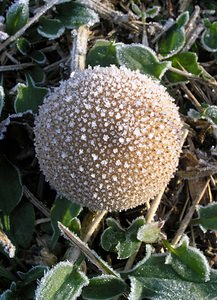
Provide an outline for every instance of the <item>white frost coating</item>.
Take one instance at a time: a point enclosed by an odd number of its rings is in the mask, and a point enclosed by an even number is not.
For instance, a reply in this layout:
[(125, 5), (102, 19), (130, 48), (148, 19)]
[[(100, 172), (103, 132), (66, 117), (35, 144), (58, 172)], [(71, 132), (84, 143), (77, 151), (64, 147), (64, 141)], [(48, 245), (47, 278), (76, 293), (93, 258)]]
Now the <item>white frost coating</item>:
[[(54, 188), (68, 198), (94, 210), (120, 211), (135, 207), (154, 197), (169, 181), (176, 170), (181, 150), (182, 123), (178, 113), (178, 109), (170, 96), (159, 82), (137, 72), (123, 67), (119, 69), (114, 66), (104, 68), (97, 67), (75, 72), (72, 78), (62, 82), (45, 100), (39, 111), (35, 124), (35, 147), (40, 166), (46, 178)], [(78, 171), (81, 165), (84, 172)], [(89, 183), (84, 185), (84, 181)]]
[(4, 90), (2, 86), (0, 86), (0, 116), (4, 105), (4, 96), (5, 98)]
[(92, 17), (92, 21), (91, 19), (87, 24), (84, 24), (90, 27), (94, 25), (94, 24), (99, 22), (100, 21), (99, 18), (98, 14), (94, 11), (94, 10), (87, 8), (86, 9), (91, 17)]
[(130, 288), (130, 293), (128, 297), (128, 300), (141, 300), (142, 298), (143, 285), (134, 277), (133, 276), (129, 276), (131, 289)]
[(64, 26), (60, 27), (58, 31), (54, 34), (51, 34), (47, 32), (43, 31), (43, 29), (39, 27), (37, 29), (38, 33), (42, 36), (49, 39), (50, 40), (52, 40), (58, 38), (64, 33), (65, 29), (65, 27)]
[[(130, 66), (129, 62), (125, 57), (125, 50), (132, 48), (136, 49), (142, 49), (145, 57), (146, 54), (147, 55), (150, 57), (151, 55), (153, 58), (153, 59), (156, 63), (160, 63), (160, 62), (156, 54), (153, 49), (150, 48), (140, 44), (134, 43), (127, 45), (123, 43), (119, 43), (117, 44), (116, 45), (116, 49), (117, 59), (120, 65), (125, 66), (129, 68)], [(167, 63), (159, 75), (160, 80), (162, 77), (168, 69), (172, 64), (172, 62), (168, 61), (167, 62)], [(140, 64), (140, 62), (137, 63)]]
[(20, 7), (18, 6), (23, 5), (22, 10), (22, 12), (25, 14), (28, 10), (29, 12), (29, 0), (16, 0), (14, 3), (9, 6), (7, 13), (7, 15), (10, 14), (16, 13), (16, 10)]
[(216, 52), (217, 50), (217, 48), (211, 48), (206, 44), (205, 40), (204, 40), (207, 35), (207, 30), (211, 30), (209, 29), (208, 29), (204, 31), (201, 37), (201, 41), (202, 45), (204, 48), (205, 49), (210, 52)]
[(7, 39), (9, 36), (6, 32), (0, 31), (0, 42), (1, 42)]
[[(49, 282), (49, 278), (51, 278), (54, 272), (56, 272), (60, 269), (66, 267), (71, 267), (69, 268), (73, 269), (73, 264), (67, 261), (66, 261), (58, 263), (55, 267), (54, 267), (47, 272), (45, 274), (43, 278), (41, 279), (35, 292), (35, 300), (42, 300), (46, 299), (43, 294), (43, 289), (47, 287), (47, 285)], [(74, 292), (72, 297), (65, 299), (68, 300), (75, 300), (80, 296), (83, 287), (88, 285), (89, 284), (89, 280), (87, 276), (83, 273), (79, 271), (77, 271), (81, 276), (84, 282), (80, 285), (80, 286), (75, 293)], [(62, 299), (62, 297), (59, 298)]]
[[(198, 249), (194, 247), (189, 246), (189, 239), (187, 235), (184, 235), (182, 239), (181, 239), (179, 243), (175, 248), (177, 248), (181, 246), (184, 243), (191, 252), (200, 257), (200, 259), (205, 269), (204, 270), (205, 274), (204, 272), (205, 282), (206, 282), (210, 280), (210, 270), (211, 270), (207, 260), (203, 253)], [(166, 264), (171, 264), (172, 262), (172, 257), (170, 252), (166, 258), (165, 263)], [(178, 270), (176, 270), (178, 274)]]

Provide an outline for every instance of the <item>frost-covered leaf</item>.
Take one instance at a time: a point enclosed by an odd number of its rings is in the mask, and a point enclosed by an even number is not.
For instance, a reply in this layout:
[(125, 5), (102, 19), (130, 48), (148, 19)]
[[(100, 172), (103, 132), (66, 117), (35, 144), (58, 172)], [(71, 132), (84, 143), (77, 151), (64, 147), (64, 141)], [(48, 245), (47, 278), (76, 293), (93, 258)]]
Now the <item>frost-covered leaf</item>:
[(4, 86), (0, 85), (0, 115), (1, 117), (1, 113), (4, 106), (4, 100), (5, 96), (3, 87)]
[[(199, 65), (197, 61), (198, 59), (197, 54), (192, 52), (187, 52), (183, 53), (179, 53), (175, 55), (168, 59), (172, 62), (172, 67), (182, 70), (186, 71), (191, 74), (198, 76), (201, 74), (202, 70)], [(168, 70), (166, 74), (166, 75), (170, 82), (175, 83), (179, 82), (188, 81), (187, 77), (183, 76), (172, 71), (170, 71)]]
[(137, 251), (141, 244), (141, 243), (137, 238), (137, 233), (140, 227), (145, 224), (145, 218), (141, 217), (134, 220), (128, 229), (124, 229), (112, 218), (108, 218), (107, 221), (108, 228), (104, 231), (101, 237), (101, 245), (105, 251), (113, 251), (117, 252), (119, 260), (120, 259), (124, 259), (129, 257), (136, 251)]
[(46, 273), (40, 282), (37, 288), (36, 293), (36, 300), (52, 300), (56, 299), (61, 300), (73, 300), (77, 299), (80, 295), (83, 287), (87, 285), (89, 281), (85, 274), (79, 271), (72, 263), (68, 262), (59, 262), (56, 266)]
[(23, 190), (21, 182), (21, 177), (19, 172), (17, 168), (6, 159), (6, 157), (1, 154), (0, 155), (0, 208), (4, 213), (9, 215), (21, 200), (23, 194)]
[(197, 111), (194, 109), (189, 109), (188, 114), (188, 116), (192, 118), (193, 119), (197, 120), (201, 118), (201, 114)]
[(29, 16), (29, 0), (17, 0), (12, 4), (11, 4), (7, 12), (6, 17), (6, 30), (8, 34), (12, 35), (18, 31), (20, 29), (27, 23)]
[(12, 291), (8, 289), (9, 290), (4, 291), (0, 296), (0, 300), (15, 300), (17, 298), (15, 293)]
[(18, 39), (17, 38), (16, 45), (17, 47), (20, 52), (24, 55), (28, 55), (31, 49), (31, 44), (26, 38), (22, 37)]
[(155, 53), (151, 48), (143, 46), (144, 45), (138, 44), (125, 45), (123, 44), (117, 44), (116, 47), (118, 63), (121, 65), (123, 65), (132, 70), (139, 70), (142, 74), (147, 74), (160, 79), (166, 71), (171, 64), (171, 63), (166, 61), (164, 62), (160, 62), (157, 57)]
[(92, 47), (88, 53), (87, 58), (86, 64), (91, 66), (95, 66), (98, 65), (102, 67), (104, 67), (112, 65), (118, 65), (116, 54), (116, 48), (114, 43), (106, 40), (97, 40), (93, 47)]
[(23, 119), (26, 119), (24, 118), (28, 115), (31, 116), (33, 115), (29, 112), (25, 112), (23, 113), (12, 114), (7, 117), (7, 118), (0, 122), (0, 140), (2, 140), (3, 139), (6, 132), (7, 131), (7, 127), (9, 126), (11, 121), (14, 120), (19, 120), (19, 121)]
[(210, 275), (210, 280), (206, 282), (201, 282), (199, 283), (185, 280), (178, 275), (171, 265), (165, 264), (166, 255), (159, 254), (150, 256), (150, 252), (145, 259), (138, 263), (134, 269), (128, 272), (122, 274), (122, 277), (129, 277), (131, 281), (131, 290), (129, 300), (140, 300), (144, 298), (155, 300), (172, 300), (176, 299), (183, 300), (214, 300), (217, 296), (217, 291), (216, 287), (217, 283), (217, 273), (215, 270), (211, 270)]
[(49, 89), (41, 87), (36, 87), (34, 82), (30, 75), (26, 76), (27, 81), (27, 85), (19, 83), (17, 89), (18, 91), (17, 96), (15, 100), (14, 107), (16, 112), (24, 112), (30, 109), (33, 113), (37, 113), (39, 105), (43, 103), (44, 98), (47, 94)]
[(141, 18), (144, 17), (145, 19), (148, 18), (153, 18), (159, 14), (161, 7), (159, 6), (155, 6), (151, 7), (144, 11), (141, 10), (137, 4), (133, 3), (132, 4), (132, 10), (136, 15), (137, 13), (137, 16)]
[(37, 29), (38, 33), (42, 36), (51, 40), (58, 38), (64, 33), (65, 29), (65, 28), (62, 22), (58, 19), (49, 19), (45, 17), (43, 17), (40, 19), (40, 23), (38, 28)]
[(216, 52), (217, 50), (217, 22), (210, 23), (208, 19), (207, 18), (204, 22), (204, 24), (206, 27), (206, 28), (201, 37), (201, 41), (204, 48), (208, 51), (212, 52)]
[(41, 66), (37, 65), (34, 66), (30, 68), (26, 71), (26, 74), (30, 75), (34, 82), (37, 83), (44, 83), (46, 78), (46, 75), (44, 71)]
[(91, 26), (98, 22), (99, 22), (99, 18), (97, 14), (92, 10), (79, 4), (72, 1), (68, 3), (64, 3), (57, 6), (57, 17), (62, 23), (66, 28), (71, 29), (77, 28), (82, 25), (86, 25)]
[(25, 38), (21, 37), (16, 41), (16, 45), (18, 49), (22, 54), (30, 57), (36, 62), (39, 64), (42, 64), (46, 62), (46, 57), (44, 53), (42, 51), (38, 50), (34, 50), (34, 49), (29, 41)]
[(148, 8), (145, 12), (146, 18), (153, 18), (158, 15), (161, 9), (161, 7), (159, 6), (154, 6), (150, 8)]
[(110, 299), (114, 297), (116, 297), (120, 295), (126, 290), (127, 286), (125, 282), (120, 278), (110, 275), (100, 275), (102, 276), (95, 277), (90, 279), (89, 282), (88, 286), (84, 288), (82, 292), (82, 296), (86, 299), (101, 300), (106, 299)]
[(197, 210), (198, 216), (199, 217), (191, 222), (195, 225), (200, 225), (203, 231), (209, 230), (213, 230), (217, 231), (217, 203), (213, 203), (206, 206), (198, 206)]
[(160, 39), (157, 45), (157, 50), (164, 59), (172, 56), (180, 51), (184, 45), (185, 41), (185, 32), (184, 27), (188, 21), (189, 17), (189, 13), (187, 12), (183, 12), (177, 19), (175, 23), (170, 27)]
[(51, 223), (53, 230), (52, 243), (52, 247), (54, 247), (60, 235), (60, 231), (58, 227), (58, 221), (65, 225), (67, 227), (72, 231), (78, 233), (79, 233), (78, 229), (80, 228), (80, 222), (76, 217), (78, 216), (82, 209), (81, 205), (74, 203), (63, 197), (59, 196), (57, 196), (53, 205), (51, 209)]
[(46, 61), (46, 57), (44, 53), (41, 51), (35, 50), (30, 54), (32, 55), (30, 55), (33, 60), (39, 64), (44, 64)]
[(143, 12), (142, 11), (138, 5), (136, 3), (132, 2), (131, 6), (132, 10), (138, 17), (142, 17)]
[(201, 117), (206, 119), (213, 124), (217, 125), (217, 106), (215, 105), (207, 105), (203, 111), (202, 115), (203, 116)]
[(8, 125), (10, 124), (10, 119), (9, 117), (0, 122), (0, 140), (4, 139), (4, 134), (6, 133)]
[(38, 265), (38, 266), (33, 267), (25, 273), (23, 272), (18, 271), (17, 273), (18, 275), (22, 280), (25, 285), (26, 285), (44, 276), (45, 271), (49, 270), (48, 269), (47, 267)]
[(196, 110), (192, 109), (189, 110), (188, 115), (194, 119), (197, 119), (195, 120), (202, 118), (200, 119), (205, 119), (211, 123), (211, 124), (216, 125), (217, 125), (217, 106), (215, 105), (211, 105), (203, 104), (203, 111), (201, 112), (197, 112)]
[(30, 203), (26, 202), (16, 207), (16, 209), (12, 212), (10, 220), (11, 224), (11, 234), (18, 245), (19, 245), (25, 248), (29, 247), (32, 237), (35, 226), (35, 215), (33, 205)]
[(145, 243), (149, 244), (154, 243), (162, 239), (165, 236), (161, 233), (161, 229), (164, 223), (162, 222), (152, 222), (154, 223), (146, 224), (142, 225), (138, 230), (137, 235), (137, 239)]
[(172, 247), (167, 241), (167, 245), (171, 253), (167, 257), (166, 263), (171, 265), (175, 271), (179, 274), (179, 276), (186, 280), (193, 282), (205, 282), (209, 280), (210, 269), (207, 260), (203, 254), (196, 248), (189, 246), (189, 239), (185, 236), (177, 247)]

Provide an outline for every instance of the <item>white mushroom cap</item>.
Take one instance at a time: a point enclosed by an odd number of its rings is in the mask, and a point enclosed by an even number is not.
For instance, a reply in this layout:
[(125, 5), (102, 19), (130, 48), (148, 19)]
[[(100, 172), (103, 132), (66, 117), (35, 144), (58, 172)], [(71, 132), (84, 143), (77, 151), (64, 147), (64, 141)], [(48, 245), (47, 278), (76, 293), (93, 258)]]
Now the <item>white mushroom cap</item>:
[(40, 108), (35, 124), (35, 145), (40, 167), (49, 183), (60, 193), (70, 199), (94, 210), (120, 211), (135, 207), (154, 197), (161, 189), (167, 185), (176, 170), (181, 150), (181, 142), (182, 124), (174, 101), (159, 82), (137, 72), (129, 70), (124, 67), (119, 68), (112, 66), (107, 68), (97, 67), (76, 72), (73, 77), (65, 81), (50, 94)]

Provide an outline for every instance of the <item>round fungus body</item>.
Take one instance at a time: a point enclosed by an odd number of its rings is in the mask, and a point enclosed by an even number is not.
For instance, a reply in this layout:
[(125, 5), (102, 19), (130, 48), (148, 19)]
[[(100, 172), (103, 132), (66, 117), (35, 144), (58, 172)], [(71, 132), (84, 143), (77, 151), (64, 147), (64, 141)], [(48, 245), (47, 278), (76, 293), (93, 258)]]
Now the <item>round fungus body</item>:
[(107, 68), (98, 67), (75, 72), (71, 78), (65, 81), (50, 94), (40, 108), (35, 124), (35, 145), (40, 167), (49, 183), (60, 193), (73, 201), (88, 207), (92, 210), (99, 210), (120, 211), (135, 207), (151, 199), (165, 187), (176, 170), (181, 150), (182, 123), (179, 116), (178, 110), (171, 97), (160, 83), (136, 71), (131, 71), (124, 67), (119, 68), (112, 66)]

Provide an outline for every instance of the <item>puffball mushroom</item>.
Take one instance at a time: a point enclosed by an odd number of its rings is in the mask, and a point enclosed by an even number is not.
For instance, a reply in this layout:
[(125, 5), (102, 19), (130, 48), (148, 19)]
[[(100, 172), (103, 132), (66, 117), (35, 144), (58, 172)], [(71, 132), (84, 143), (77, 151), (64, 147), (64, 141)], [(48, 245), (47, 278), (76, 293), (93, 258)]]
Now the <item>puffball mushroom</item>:
[(69, 199), (93, 210), (99, 210), (120, 211), (135, 207), (153, 198), (167, 185), (176, 170), (181, 150), (182, 123), (180, 119), (177, 106), (173, 102), (173, 98), (166, 92), (165, 87), (158, 82), (136, 71), (132, 71), (124, 67), (111, 66), (90, 68), (83, 71), (76, 71), (71, 78), (61, 83), (47, 98), (39, 110), (39, 114), (36, 118), (34, 131), (36, 154), (38, 158), (40, 167), (44, 174), (47, 181), (60, 193)]

